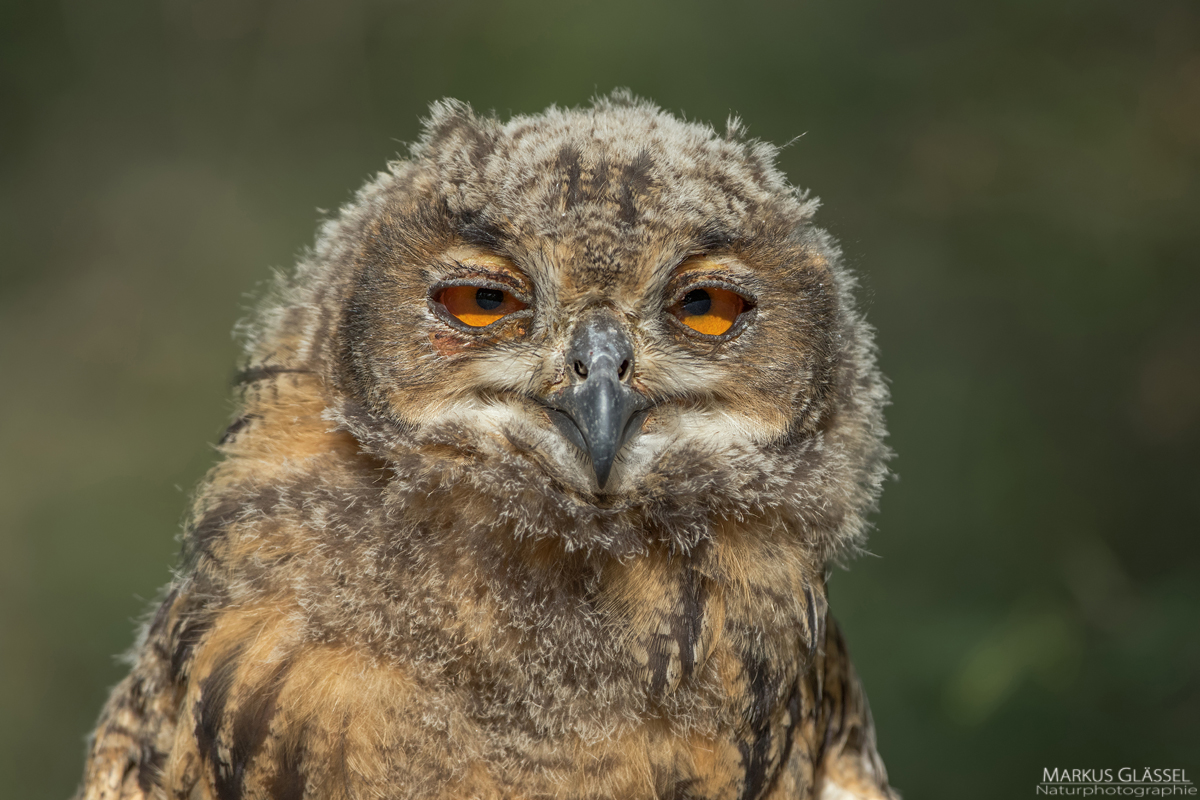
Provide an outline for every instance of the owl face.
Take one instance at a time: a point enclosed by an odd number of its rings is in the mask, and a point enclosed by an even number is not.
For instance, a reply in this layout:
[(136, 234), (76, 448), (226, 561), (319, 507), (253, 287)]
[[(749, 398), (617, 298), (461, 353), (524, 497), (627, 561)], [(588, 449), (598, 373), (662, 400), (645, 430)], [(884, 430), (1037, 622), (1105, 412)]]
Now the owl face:
[(341, 384), (413, 437), (452, 430), (466, 450), (513, 455), (585, 500), (639, 493), (670, 470), (675, 455), (686, 450), (691, 472), (727, 462), (730, 453), (761, 452), (811, 433), (819, 426), (837, 359), (836, 293), (824, 237), (805, 224), (811, 211), (770, 167), (771, 149), (697, 134), (696, 127), (644, 108), (617, 106), (581, 112), (553, 112), (534, 138), (519, 119), (506, 125), (450, 112), (435, 120), (425, 147), (383, 194), (358, 252), (342, 321)]

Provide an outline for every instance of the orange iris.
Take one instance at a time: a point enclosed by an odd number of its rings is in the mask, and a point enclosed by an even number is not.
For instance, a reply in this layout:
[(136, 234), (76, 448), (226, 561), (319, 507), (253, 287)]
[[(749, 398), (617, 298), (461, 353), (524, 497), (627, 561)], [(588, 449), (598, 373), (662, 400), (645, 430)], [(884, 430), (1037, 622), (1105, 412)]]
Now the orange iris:
[(669, 309), (683, 324), (700, 333), (715, 336), (722, 335), (731, 329), (735, 321), (745, 308), (745, 300), (735, 292), (718, 287), (704, 287), (689, 291), (673, 306)]
[(486, 326), (510, 314), (524, 309), (528, 306), (510, 293), (499, 289), (464, 285), (446, 287), (439, 291), (435, 299), (444, 306), (449, 313), (461, 322), (472, 327), (481, 327)]

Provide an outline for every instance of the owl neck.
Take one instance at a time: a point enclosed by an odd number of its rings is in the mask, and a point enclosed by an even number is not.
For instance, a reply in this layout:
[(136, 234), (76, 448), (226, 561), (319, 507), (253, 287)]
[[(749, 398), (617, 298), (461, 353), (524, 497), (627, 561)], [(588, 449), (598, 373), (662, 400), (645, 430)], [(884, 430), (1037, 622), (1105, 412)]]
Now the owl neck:
[[(812, 642), (820, 640), (825, 608), (822, 558), (795, 533), (794, 520), (781, 509), (721, 514), (709, 504), (674, 497), (602, 507), (587, 505), (503, 459), (486, 470), (464, 450), (392, 449), (384, 459), (345, 430), (332, 430), (318, 403), (273, 401), (272, 408), (247, 412), (221, 447), (228, 457), (212, 473), (186, 537), (193, 584), (205, 599), (196, 607), (205, 613), (252, 607), (266, 600), (295, 608), (303, 639), (344, 643), (369, 652), (387, 664), (421, 664), (424, 671), (505, 686), (557, 687), (556, 717), (538, 722), (546, 726), (587, 719), (587, 709), (600, 702), (635, 703), (634, 716), (657, 704), (679, 716), (702, 695), (722, 691), (720, 675), (747, 671), (747, 664), (772, 664), (775, 671), (798, 671)], [(771, 686), (787, 685), (787, 674), (772, 677)]]

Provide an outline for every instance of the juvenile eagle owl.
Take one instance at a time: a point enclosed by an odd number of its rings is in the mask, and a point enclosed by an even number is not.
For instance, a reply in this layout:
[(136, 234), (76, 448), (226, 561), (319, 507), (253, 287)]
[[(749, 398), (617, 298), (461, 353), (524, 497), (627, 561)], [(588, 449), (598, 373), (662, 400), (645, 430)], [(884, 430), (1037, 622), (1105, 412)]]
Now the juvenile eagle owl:
[(498, 121), (457, 102), (438, 102), (410, 158), (393, 163), (322, 228), (315, 248), (264, 302), (251, 327), (236, 419), (219, 444), (223, 458), (206, 479), (185, 532), (183, 564), (136, 646), (131, 674), (114, 689), (91, 740), (81, 797), (227, 800), (333, 798), (892, 798), (865, 698), (826, 604), (826, 568), (859, 546), (884, 473), (883, 382), (874, 362), (871, 333), (851, 300), (852, 283), (829, 236), (811, 223), (816, 203), (790, 186), (774, 165), (775, 148), (745, 139), (735, 121), (722, 136), (619, 92), (588, 107)]

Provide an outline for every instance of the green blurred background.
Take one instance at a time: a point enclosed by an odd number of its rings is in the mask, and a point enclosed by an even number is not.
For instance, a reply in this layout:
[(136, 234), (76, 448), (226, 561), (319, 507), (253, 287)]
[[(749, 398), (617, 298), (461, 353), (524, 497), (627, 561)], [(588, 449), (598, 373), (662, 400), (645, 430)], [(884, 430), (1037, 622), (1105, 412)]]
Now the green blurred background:
[(322, 216), (416, 137), (428, 102), (449, 95), (504, 115), (580, 103), (622, 85), (690, 118), (720, 124), (735, 111), (758, 137), (791, 144), (780, 158), (792, 180), (824, 198), (819, 220), (842, 240), (879, 339), (895, 402), (888, 412), (899, 480), (888, 483), (869, 556), (834, 576), (830, 590), (870, 694), (891, 779), (910, 798), (1032, 798), (1043, 767), (1181, 767), (1200, 776), (1200, 269), (1200, 7), (1195, 2), (842, 0), (819, 3), (479, 2), (408, 3), (218, 0), (0, 3), (0, 764), (0, 796), (64, 799), (80, 776), (84, 735), (123, 668), (112, 658), (131, 644), (134, 624), (174, 565), (183, 510), (231, 410), (228, 389), (238, 353), (229, 333), (272, 267), (288, 267)]

